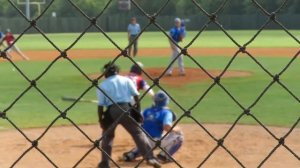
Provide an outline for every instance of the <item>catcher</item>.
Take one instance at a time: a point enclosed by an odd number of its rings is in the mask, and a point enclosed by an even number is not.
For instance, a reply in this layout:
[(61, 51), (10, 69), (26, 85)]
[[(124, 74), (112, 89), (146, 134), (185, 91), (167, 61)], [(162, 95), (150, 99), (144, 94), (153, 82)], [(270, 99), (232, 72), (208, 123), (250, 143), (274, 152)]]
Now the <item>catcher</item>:
[[(170, 36), (173, 41), (170, 40), (170, 45), (172, 52), (171, 58), (171, 62), (175, 59), (177, 58), (178, 59), (179, 73), (180, 76), (184, 76), (185, 74), (183, 58), (183, 57), (181, 54), (178, 58), (176, 57), (180, 54), (180, 50), (174, 43), (174, 42), (178, 44), (180, 42), (184, 39), (186, 35), (185, 26), (183, 28), (181, 25), (181, 20), (180, 18), (176, 18), (175, 21), (175, 25), (170, 31)], [(172, 74), (173, 68), (173, 64), (171, 64), (167, 71), (167, 76), (171, 76)]]
[[(163, 134), (163, 130), (167, 132), (171, 130), (172, 124), (176, 119), (175, 115), (167, 106), (169, 102), (169, 98), (164, 92), (160, 91), (155, 94), (154, 99), (154, 105), (143, 112), (144, 121), (142, 126), (152, 138), (157, 139), (161, 139)], [(175, 126), (172, 130), (161, 142), (161, 147), (171, 156), (177, 152), (181, 146), (183, 142), (183, 134), (179, 127)], [(130, 151), (123, 154), (123, 161), (132, 161), (136, 158), (140, 156), (140, 152), (138, 148), (135, 148)], [(162, 163), (167, 163), (172, 161), (167, 154), (162, 150), (157, 156), (158, 160)], [(154, 147), (156, 143), (152, 142), (152, 147)]]

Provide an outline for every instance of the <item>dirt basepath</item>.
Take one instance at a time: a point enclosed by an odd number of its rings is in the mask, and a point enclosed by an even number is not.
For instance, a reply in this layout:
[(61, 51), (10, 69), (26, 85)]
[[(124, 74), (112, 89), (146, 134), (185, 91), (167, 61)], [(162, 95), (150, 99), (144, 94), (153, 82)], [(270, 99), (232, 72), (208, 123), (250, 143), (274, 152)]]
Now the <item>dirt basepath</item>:
[[(111, 58), (116, 56), (121, 52), (116, 49), (105, 49), (85, 50), (75, 49), (69, 51), (68, 54), (71, 58), (77, 59), (98, 58)], [(299, 50), (299, 48), (250, 48), (246, 50), (252, 54), (252, 55), (257, 56), (285, 57), (293, 57)], [(233, 56), (238, 49), (239, 48), (191, 48), (187, 51), (193, 56)], [(23, 51), (32, 60), (52, 60), (56, 58), (60, 53), (54, 50), (46, 50), (40, 51)], [(169, 48), (143, 48), (139, 50), (138, 57), (142, 57), (168, 56), (171, 52)], [(21, 60), (19, 56), (14, 56), (13, 60)]]
[[(253, 126), (237, 125), (225, 140), (224, 144), (228, 149), (233, 154), (248, 168), (255, 168), (270, 152), (278, 143), (263, 129), (258, 126)], [(49, 132), (39, 141), (38, 147), (50, 157), (56, 165), (62, 168), (71, 168), (92, 146), (79, 131), (70, 126), (67, 127), (57, 127), (51, 128)], [(204, 158), (212, 151), (216, 144), (200, 127), (194, 124), (183, 124), (181, 126), (185, 135), (185, 140), (183, 146), (180, 150), (174, 157), (182, 166), (188, 168), (197, 167)], [(1, 168), (8, 168), (30, 145), (16, 130), (10, 131), (0, 131), (0, 155), (1, 153), (0, 162)], [(300, 168), (300, 161), (291, 154), (291, 153), (281, 146), (275, 152), (266, 162), (263, 167), (270, 168)], [(223, 148), (218, 148), (212, 156), (205, 163), (204, 167), (215, 168), (227, 168), (240, 167)], [(124, 152), (131, 149), (134, 145), (132, 139), (122, 127), (118, 127), (113, 149), (113, 159), (118, 160), (119, 156)], [(52, 167), (42, 155), (34, 149), (27, 154), (16, 166), (23, 168), (48, 168)], [(295, 129), (285, 141), (285, 144), (299, 156), (300, 154), (300, 129)], [(95, 150), (77, 167), (84, 168), (95, 168), (100, 159), (100, 155), (99, 151)], [(225, 132), (229, 129), (230, 125), (215, 125), (205, 124), (204, 126), (218, 139), (224, 136)], [(100, 129), (98, 125), (91, 125), (81, 127), (93, 141), (98, 138), (100, 134)], [(31, 139), (36, 139), (45, 129), (26, 129), (25, 134)], [(268, 127), (277, 137), (281, 137), (288, 132), (287, 128)], [(134, 167), (138, 162), (126, 163), (118, 161), (121, 167)], [(170, 168), (177, 167), (175, 164), (170, 163), (163, 166)]]

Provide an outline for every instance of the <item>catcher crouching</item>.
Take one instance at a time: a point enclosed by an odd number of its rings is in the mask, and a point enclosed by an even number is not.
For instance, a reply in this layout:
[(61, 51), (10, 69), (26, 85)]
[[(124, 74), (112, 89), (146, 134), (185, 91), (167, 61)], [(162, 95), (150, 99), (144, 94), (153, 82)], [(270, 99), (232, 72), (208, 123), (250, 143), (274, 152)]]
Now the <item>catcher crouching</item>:
[[(176, 116), (167, 106), (169, 102), (169, 97), (164, 92), (160, 91), (154, 95), (154, 105), (151, 107), (146, 109), (143, 113), (144, 121), (142, 126), (153, 139), (158, 140), (163, 137), (163, 131), (167, 132), (171, 131), (161, 142), (161, 147), (168, 153), (167, 155), (164, 151), (160, 151), (157, 155), (158, 160), (162, 163), (172, 162), (172, 159), (168, 156), (172, 156), (181, 148), (183, 141), (183, 134), (179, 127), (175, 127), (171, 130), (173, 123), (176, 119)], [(137, 157), (141, 156), (139, 149), (137, 147), (127, 152), (124, 153), (122, 159), (125, 161), (134, 161)], [(153, 147), (155, 146), (155, 142), (151, 141), (151, 146)]]

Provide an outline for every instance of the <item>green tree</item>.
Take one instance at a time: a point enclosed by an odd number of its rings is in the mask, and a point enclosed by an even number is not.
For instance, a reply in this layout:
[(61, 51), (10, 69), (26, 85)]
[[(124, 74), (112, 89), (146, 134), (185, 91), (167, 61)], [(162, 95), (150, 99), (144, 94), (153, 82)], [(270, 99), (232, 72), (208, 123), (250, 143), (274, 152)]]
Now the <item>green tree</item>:
[(6, 0), (0, 0), (0, 16), (5, 17), (11, 17), (20, 16), (19, 12)]
[(176, 8), (176, 12), (178, 16), (189, 15), (193, 15), (202, 13), (199, 11), (201, 10), (197, 8), (195, 4), (192, 3), (192, 1), (180, 0), (178, 0), (175, 7)]
[(227, 14), (245, 14), (246, 10), (246, 5), (245, 0), (232, 0), (228, 2), (224, 8), (224, 13)]
[(300, 1), (298, 0), (290, 0), (287, 6), (288, 9), (287, 10), (288, 13), (291, 13), (300, 14)]

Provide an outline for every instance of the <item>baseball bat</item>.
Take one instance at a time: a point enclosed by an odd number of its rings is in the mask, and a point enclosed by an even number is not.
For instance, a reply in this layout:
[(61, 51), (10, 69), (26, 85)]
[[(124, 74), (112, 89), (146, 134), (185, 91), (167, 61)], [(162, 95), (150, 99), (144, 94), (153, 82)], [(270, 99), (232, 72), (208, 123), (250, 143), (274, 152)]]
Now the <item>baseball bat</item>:
[[(97, 100), (89, 99), (79, 99), (78, 103), (79, 102), (94, 103), (98, 103), (98, 101)], [(65, 96), (63, 96), (62, 99), (64, 101), (69, 101), (74, 102), (78, 99), (77, 98)]]

